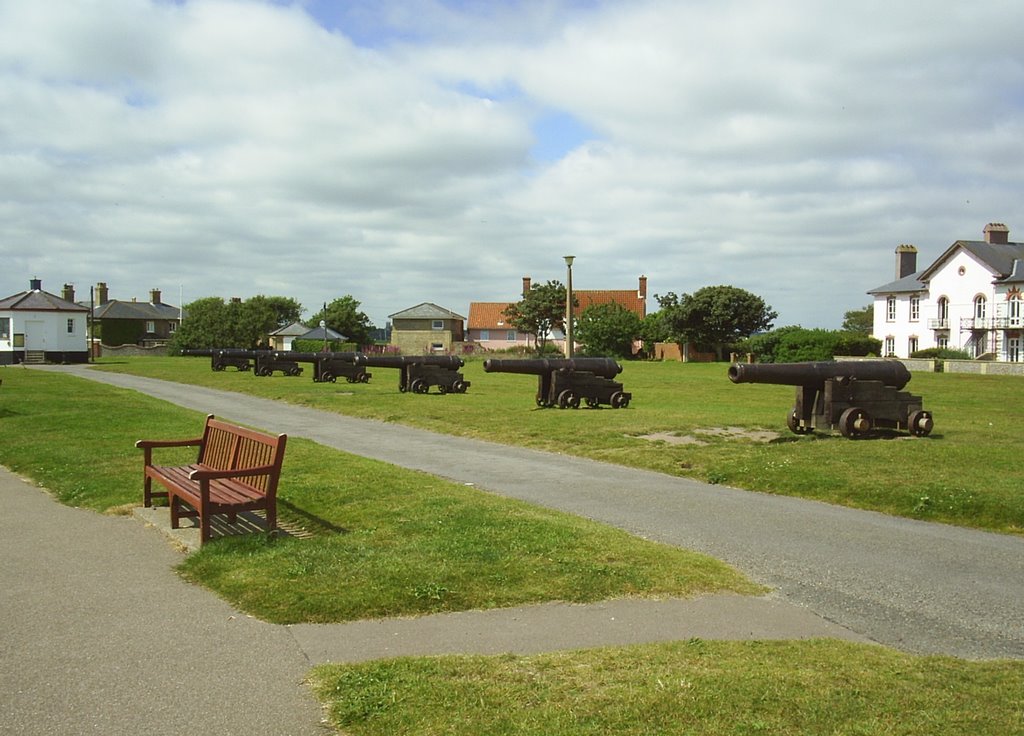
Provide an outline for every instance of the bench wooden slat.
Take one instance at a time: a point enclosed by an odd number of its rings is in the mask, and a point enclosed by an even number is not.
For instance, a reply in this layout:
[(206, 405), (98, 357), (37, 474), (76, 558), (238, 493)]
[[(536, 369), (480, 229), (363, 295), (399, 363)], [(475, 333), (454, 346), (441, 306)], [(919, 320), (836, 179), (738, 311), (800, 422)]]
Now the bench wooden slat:
[[(144, 450), (144, 504), (150, 506), (154, 497), (167, 496), (170, 507), (172, 528), (178, 528), (179, 517), (198, 517), (201, 531), (201, 542), (205, 543), (210, 537), (210, 515), (224, 513), (233, 521), (239, 511), (265, 509), (268, 531), (276, 529), (276, 493), (281, 471), (287, 436), (283, 434), (276, 437), (221, 421), (209, 414), (202, 439), (198, 443), (200, 448), (198, 463), (178, 466), (160, 466), (152, 463), (152, 448), (179, 445), (184, 441), (141, 440), (135, 444)], [(152, 491), (153, 479), (165, 488), (165, 493)]]

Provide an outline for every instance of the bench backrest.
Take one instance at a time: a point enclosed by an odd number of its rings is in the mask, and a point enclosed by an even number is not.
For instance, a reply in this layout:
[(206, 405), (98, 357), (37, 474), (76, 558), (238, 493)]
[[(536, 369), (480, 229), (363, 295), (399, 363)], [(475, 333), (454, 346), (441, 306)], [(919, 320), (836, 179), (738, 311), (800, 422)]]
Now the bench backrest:
[(202, 464), (217, 470), (241, 470), (268, 465), (274, 467), (269, 474), (248, 477), (240, 480), (270, 495), (275, 494), (283, 462), (286, 435), (273, 436), (218, 420), (211, 415), (207, 417), (203, 443), (198, 460)]

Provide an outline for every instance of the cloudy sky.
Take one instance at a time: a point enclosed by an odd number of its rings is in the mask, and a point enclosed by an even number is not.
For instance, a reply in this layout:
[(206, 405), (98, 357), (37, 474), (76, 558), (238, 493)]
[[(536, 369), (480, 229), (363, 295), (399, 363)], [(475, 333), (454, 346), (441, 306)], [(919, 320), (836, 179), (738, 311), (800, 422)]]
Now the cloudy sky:
[(838, 328), (844, 312), (870, 302), (865, 291), (893, 279), (896, 245), (914, 242), (927, 263), (956, 239), (980, 239), (986, 222), (1005, 222), (1012, 240), (1024, 240), (1024, 9), (1020, 1), (861, 2), (698, 0), (183, 0), (0, 0), (0, 297), (24, 291), (33, 277), (54, 294), (73, 282), (81, 299), (101, 280), (114, 298), (147, 300), (152, 288), (174, 305), (207, 296), (289, 295), (312, 313), (326, 301), (352, 294), (378, 326), (392, 313), (429, 300), (466, 316), (470, 302), (516, 300), (522, 277), (565, 280), (564, 254), (574, 254), (573, 286), (583, 289), (630, 289), (644, 273), (652, 295), (729, 283), (757, 293), (780, 313), (776, 325)]

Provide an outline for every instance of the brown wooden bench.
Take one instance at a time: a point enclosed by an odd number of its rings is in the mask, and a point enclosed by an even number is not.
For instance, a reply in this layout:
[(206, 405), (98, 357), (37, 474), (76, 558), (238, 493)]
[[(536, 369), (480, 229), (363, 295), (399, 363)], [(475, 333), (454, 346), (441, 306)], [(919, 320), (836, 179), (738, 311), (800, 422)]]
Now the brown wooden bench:
[[(273, 436), (227, 423), (209, 414), (202, 437), (182, 440), (139, 440), (135, 446), (144, 450), (144, 506), (151, 506), (154, 498), (167, 498), (170, 507), (171, 527), (178, 528), (180, 517), (199, 517), (201, 544), (210, 539), (212, 514), (227, 514), (230, 522), (235, 523), (239, 511), (266, 510), (267, 532), (276, 530), (276, 494), (282, 467), (287, 435)], [(186, 447), (199, 446), (197, 463), (178, 466), (153, 465), (153, 448)], [(166, 491), (153, 491), (152, 480), (161, 484)]]

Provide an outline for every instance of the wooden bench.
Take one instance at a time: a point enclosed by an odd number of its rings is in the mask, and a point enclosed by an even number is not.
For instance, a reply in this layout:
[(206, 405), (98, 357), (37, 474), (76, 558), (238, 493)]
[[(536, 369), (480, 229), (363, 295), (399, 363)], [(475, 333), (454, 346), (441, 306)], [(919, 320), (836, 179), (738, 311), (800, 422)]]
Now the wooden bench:
[[(274, 436), (230, 424), (208, 415), (202, 437), (180, 440), (139, 440), (135, 446), (144, 450), (144, 506), (151, 506), (154, 498), (167, 498), (170, 508), (171, 528), (179, 528), (179, 517), (199, 517), (201, 545), (210, 539), (212, 514), (227, 514), (230, 522), (235, 523), (239, 511), (266, 510), (267, 532), (276, 530), (276, 494), (282, 467), (287, 435)], [(197, 463), (178, 466), (153, 465), (153, 448), (199, 446)], [(154, 491), (152, 485), (154, 479), (164, 487), (165, 491)]]

